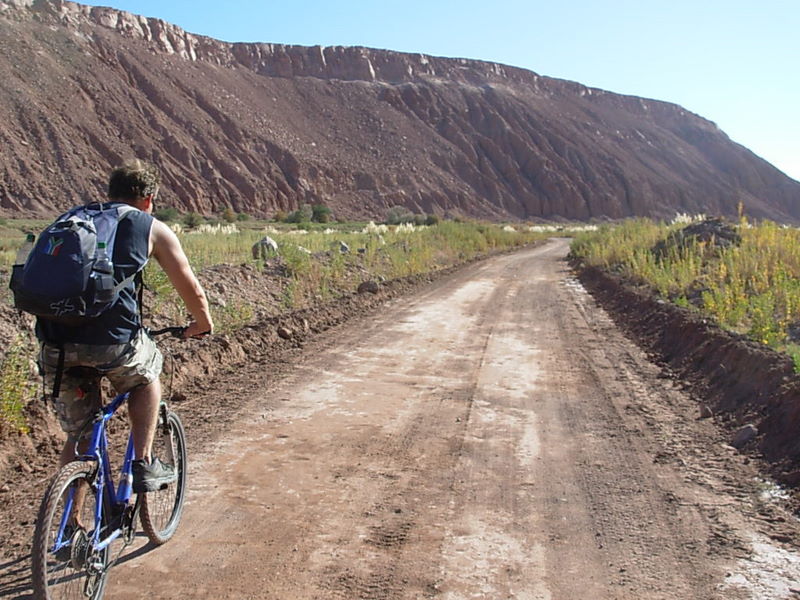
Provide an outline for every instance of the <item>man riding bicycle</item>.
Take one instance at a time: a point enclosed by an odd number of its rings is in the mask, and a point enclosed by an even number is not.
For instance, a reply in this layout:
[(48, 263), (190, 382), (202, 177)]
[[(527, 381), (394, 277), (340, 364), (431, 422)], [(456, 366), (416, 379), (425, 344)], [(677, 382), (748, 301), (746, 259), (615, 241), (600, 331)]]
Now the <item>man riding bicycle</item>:
[(140, 160), (134, 160), (111, 171), (108, 188), (109, 202), (102, 207), (110, 209), (120, 204), (132, 207), (118, 221), (112, 259), (115, 281), (124, 282), (130, 278), (130, 283), (119, 289), (119, 299), (107, 310), (87, 324), (76, 326), (41, 318), (37, 318), (36, 333), (40, 343), (39, 368), (44, 377), (46, 392), (52, 390), (54, 404), (61, 426), (69, 436), (60, 457), (62, 466), (72, 460), (78, 436), (100, 407), (97, 378), (81, 376), (79, 367), (90, 367), (106, 376), (118, 393), (130, 392), (128, 403), (135, 458), (133, 465), (133, 489), (137, 494), (156, 490), (175, 479), (174, 468), (151, 456), (151, 447), (155, 433), (161, 396), (160, 375), (163, 361), (161, 353), (142, 325), (139, 300), (141, 291), (135, 283), (149, 257), (155, 258), (184, 302), (193, 319), (184, 337), (199, 337), (212, 332), (213, 325), (206, 296), (192, 269), (175, 233), (151, 215), (159, 188), (160, 176), (155, 166)]

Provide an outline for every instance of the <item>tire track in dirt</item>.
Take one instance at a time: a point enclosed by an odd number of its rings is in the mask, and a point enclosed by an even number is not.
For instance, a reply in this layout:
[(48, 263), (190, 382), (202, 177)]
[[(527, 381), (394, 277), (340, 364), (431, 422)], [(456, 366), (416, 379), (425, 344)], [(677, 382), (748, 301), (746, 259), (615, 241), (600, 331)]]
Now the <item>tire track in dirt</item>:
[[(471, 333), (473, 339), (468, 342), (460, 331), (445, 327), (430, 329), (428, 321), (418, 322), (416, 306), (426, 303), (424, 298), (412, 304), (411, 313), (399, 326), (417, 340), (423, 352), (418, 352), (420, 360), (409, 369), (412, 379), (429, 379), (433, 385), (432, 400), (438, 404), (414, 416), (402, 430), (390, 436), (374, 455), (379, 460), (388, 460), (399, 465), (409, 476), (406, 484), (401, 484), (399, 475), (386, 492), (390, 495), (365, 515), (376, 525), (370, 525), (364, 542), (380, 549), (379, 557), (373, 552), (366, 555), (357, 547), (326, 568), (328, 572), (344, 572), (347, 576), (320, 582), (322, 588), (331, 588), (340, 598), (412, 598), (437, 596), (440, 583), (440, 569), (430, 555), (421, 563), (418, 554), (420, 543), (438, 545), (439, 532), (452, 517), (449, 504), (440, 501), (453, 495), (456, 486), (453, 473), (462, 452), (476, 392), (479, 372), (474, 363), (483, 364), (494, 324), (489, 302), (474, 303), (466, 309), (476, 321), (488, 324), (479, 332), (465, 328), (461, 331)], [(478, 350), (466, 353), (471, 359), (457, 358), (458, 366), (467, 376), (464, 381), (451, 381), (443, 385), (429, 374), (449, 372), (453, 358), (445, 352), (443, 360), (437, 360), (428, 353), (431, 343), (440, 344), (444, 339), (450, 349), (469, 347)], [(418, 335), (427, 329), (427, 339), (420, 341)], [(454, 434), (446, 437), (441, 434), (449, 431)], [(435, 446), (429, 440), (439, 437)]]

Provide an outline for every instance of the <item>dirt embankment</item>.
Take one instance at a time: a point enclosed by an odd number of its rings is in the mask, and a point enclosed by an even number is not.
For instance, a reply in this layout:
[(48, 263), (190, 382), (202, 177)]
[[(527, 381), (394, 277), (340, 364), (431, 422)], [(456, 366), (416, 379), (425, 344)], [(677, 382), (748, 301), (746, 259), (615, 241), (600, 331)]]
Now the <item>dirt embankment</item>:
[[(698, 314), (660, 300), (648, 290), (637, 287), (618, 277), (594, 268), (579, 268), (580, 280), (614, 318), (617, 324), (678, 377), (686, 382), (705, 406), (699, 406), (699, 415), (710, 417), (729, 430), (732, 442), (741, 428), (751, 425), (756, 427), (758, 434), (746, 443), (737, 444), (741, 450), (764, 462), (771, 475), (786, 486), (793, 487), (800, 485), (800, 386), (800, 377), (795, 372), (790, 358), (737, 334), (724, 331)], [(800, 494), (795, 492), (796, 506), (800, 506)]]

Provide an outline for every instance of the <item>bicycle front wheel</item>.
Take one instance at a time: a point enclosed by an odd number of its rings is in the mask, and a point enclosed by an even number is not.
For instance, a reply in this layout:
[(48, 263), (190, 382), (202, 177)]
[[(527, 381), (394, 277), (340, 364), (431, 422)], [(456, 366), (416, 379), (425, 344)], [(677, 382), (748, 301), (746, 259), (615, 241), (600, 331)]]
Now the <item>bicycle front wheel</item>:
[(74, 461), (64, 466), (52, 481), (42, 501), (38, 514), (32, 550), (32, 578), (34, 597), (50, 600), (74, 598), (88, 598), (98, 600), (103, 597), (109, 559), (109, 548), (96, 552), (92, 546), (95, 524), (97, 503), (102, 501), (94, 485), (97, 464), (92, 462)]
[(187, 453), (184, 429), (178, 415), (165, 408), (160, 411), (159, 422), (153, 446), (153, 455), (165, 463), (173, 466), (177, 475), (176, 480), (163, 489), (143, 494), (141, 508), (141, 522), (146, 535), (153, 544), (160, 545), (169, 540), (174, 534), (181, 518), (186, 490)]

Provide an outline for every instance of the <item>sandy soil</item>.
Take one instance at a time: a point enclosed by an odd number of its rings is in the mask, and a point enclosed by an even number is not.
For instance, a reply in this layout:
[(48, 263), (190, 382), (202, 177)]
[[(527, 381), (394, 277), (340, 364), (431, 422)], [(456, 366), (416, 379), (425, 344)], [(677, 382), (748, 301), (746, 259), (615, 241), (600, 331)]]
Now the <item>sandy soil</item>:
[[(230, 400), (245, 410), (215, 443), (193, 438), (190, 492), (185, 518), (174, 541), (153, 550), (140, 539), (111, 574), (108, 598), (442, 599), (771, 599), (800, 597), (799, 528), (796, 518), (782, 508), (781, 490), (759, 478), (756, 462), (727, 445), (728, 436), (709, 419), (697, 420), (698, 402), (626, 338), (572, 276), (566, 263), (567, 241), (558, 240), (539, 247), (477, 263), (437, 281), (415, 296), (394, 299), (370, 317), (340, 326), (299, 349), (292, 369), (279, 381), (257, 366), (239, 373)], [(24, 560), (3, 566), (15, 573), (0, 596), (25, 597)]]

